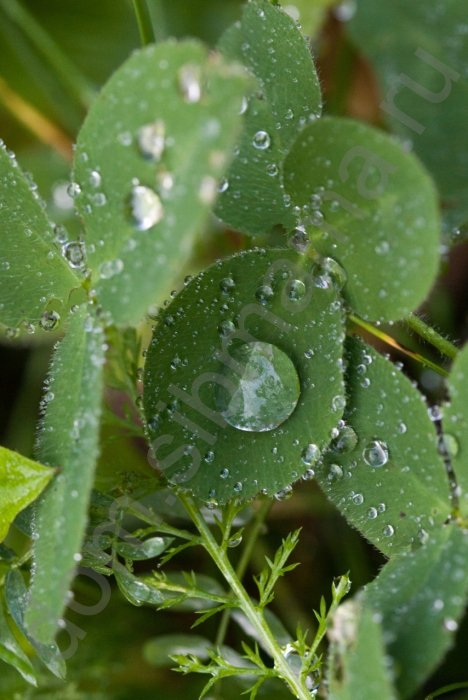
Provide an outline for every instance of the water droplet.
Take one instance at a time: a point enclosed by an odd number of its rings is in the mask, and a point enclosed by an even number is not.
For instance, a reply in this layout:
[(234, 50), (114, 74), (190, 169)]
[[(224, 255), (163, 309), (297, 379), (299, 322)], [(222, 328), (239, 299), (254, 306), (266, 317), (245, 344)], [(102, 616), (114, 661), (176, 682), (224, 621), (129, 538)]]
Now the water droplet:
[(364, 501), (364, 497), (363, 494), (359, 493), (356, 493), (352, 495), (352, 500), (354, 504), (358, 505), (362, 505)]
[(433, 405), (428, 408), (428, 415), (431, 421), (435, 422), (438, 421), (442, 420), (442, 411), (439, 405)]
[(243, 486), (241, 482), (236, 482), (233, 488), (236, 493), (242, 492)]
[(92, 170), (90, 173), (89, 177), (89, 181), (92, 187), (97, 188), (101, 185), (102, 179), (101, 174), (96, 170)]
[(297, 301), (301, 300), (304, 296), (306, 292), (306, 286), (302, 280), (294, 279), (288, 283), (287, 287), (288, 291), (287, 292), (288, 296), (291, 301)]
[(305, 253), (310, 244), (309, 238), (304, 228), (298, 227), (293, 230), (289, 242), (290, 246), (295, 250), (300, 253)]
[(196, 103), (200, 101), (201, 97), (200, 68), (198, 65), (190, 64), (186, 64), (179, 69), (178, 78), (179, 87), (186, 102), (191, 103)]
[(342, 468), (340, 465), (336, 464), (331, 464), (329, 468), (328, 474), (327, 477), (329, 481), (333, 481), (338, 480), (342, 478), (344, 473)]
[(388, 241), (383, 241), (381, 242), (375, 246), (375, 252), (379, 255), (384, 255), (388, 253), (390, 249), (390, 245), (389, 245)]
[(230, 425), (240, 430), (251, 432), (262, 432), (271, 430), (279, 426), (291, 415), (299, 400), (300, 390), (299, 379), (294, 365), (288, 356), (276, 346), (262, 342), (241, 343), (231, 350), (230, 355), (236, 362), (236, 372), (230, 367), (223, 366), (223, 372), (231, 387), (230, 392), (224, 385), (218, 385), (216, 400), (221, 414)]
[(252, 143), (255, 148), (259, 150), (264, 150), (268, 149), (271, 144), (271, 139), (268, 133), (263, 130), (259, 130), (254, 135)]
[(42, 315), (39, 321), (39, 324), (42, 329), (46, 331), (51, 331), (55, 329), (59, 325), (60, 321), (60, 315), (58, 312), (51, 310), (53, 311), (45, 311)]
[(118, 142), (122, 145), (127, 147), (131, 145), (133, 140), (132, 134), (128, 131), (125, 131), (120, 133), (117, 137)]
[(218, 326), (218, 332), (221, 337), (227, 337), (231, 335), (231, 334), (235, 332), (236, 328), (235, 324), (230, 320), (223, 320)]
[(102, 279), (108, 279), (122, 272), (124, 265), (123, 261), (119, 259), (103, 262), (100, 267), (100, 275)]
[(458, 628), (458, 624), (456, 620), (452, 618), (445, 618), (443, 624), (445, 629), (450, 632), (456, 632)]
[(438, 449), (440, 453), (449, 457), (454, 457), (458, 454), (459, 450), (459, 445), (458, 441), (456, 437), (448, 433), (443, 433), (445, 434), (439, 436), (438, 441)]
[(235, 287), (235, 282), (231, 275), (222, 279), (219, 284), (221, 291), (225, 294), (230, 294)]
[(85, 257), (85, 247), (83, 243), (77, 241), (73, 241), (66, 244), (62, 247), (62, 253), (68, 262), (71, 267), (76, 269), (80, 268), (84, 265)]
[(279, 172), (279, 168), (276, 164), (272, 163), (267, 166), (266, 170), (268, 175), (272, 177), (273, 177), (277, 176)]
[(67, 193), (72, 199), (78, 196), (81, 192), (81, 188), (79, 184), (75, 182), (71, 182), (68, 186), (67, 189)]
[(351, 426), (345, 424), (339, 428), (338, 435), (333, 440), (329, 448), (334, 452), (341, 453), (350, 452), (356, 447), (358, 440), (357, 434)]
[(383, 466), (388, 462), (389, 456), (388, 448), (385, 442), (378, 440), (373, 440), (367, 444), (363, 451), (363, 457), (366, 464), (374, 468), (379, 468)]
[(158, 120), (153, 123), (145, 125), (139, 129), (137, 138), (140, 151), (145, 157), (156, 161), (160, 160), (164, 151), (165, 145), (165, 125), (162, 120)]
[(328, 275), (331, 281), (331, 285), (338, 291), (341, 291), (344, 287), (347, 281), (347, 276), (345, 271), (343, 267), (334, 259), (329, 257), (325, 257), (321, 262), (321, 267), (324, 272)]
[(407, 431), (407, 426), (404, 422), (400, 422), (397, 429), (399, 434), (405, 434)]
[(229, 181), (225, 178), (223, 178), (220, 182), (218, 186), (218, 191), (219, 193), (223, 193), (227, 191), (229, 187)]
[(227, 543), (227, 547), (231, 548), (235, 548), (241, 544), (243, 539), (242, 534), (237, 534), (230, 538)]
[(148, 187), (140, 185), (136, 185), (133, 189), (131, 195), (131, 208), (133, 220), (135, 225), (138, 230), (148, 230), (162, 220), (164, 213), (163, 207), (160, 199), (156, 192)]
[(228, 478), (230, 474), (230, 472), (228, 468), (223, 468), (220, 472), (220, 478), (224, 480)]
[(274, 295), (273, 289), (268, 285), (261, 285), (257, 290), (255, 295), (257, 299), (261, 304), (266, 305), (269, 301)]
[(274, 494), (274, 498), (278, 501), (283, 501), (288, 499), (293, 495), (293, 491), (292, 486), (288, 485)]
[(216, 179), (210, 176), (204, 176), (201, 181), (199, 187), (198, 194), (199, 200), (203, 203), (207, 205), (211, 205), (215, 200), (218, 187)]
[(356, 0), (344, 0), (334, 8), (333, 12), (335, 16), (338, 20), (342, 22), (346, 22), (350, 21), (353, 17), (357, 9), (356, 4)]
[(342, 412), (346, 405), (346, 400), (345, 396), (341, 395), (338, 395), (332, 398), (332, 410), (335, 412)]
[(394, 535), (395, 531), (394, 527), (388, 523), (383, 530), (383, 535), (386, 537), (391, 537)]
[(367, 517), (372, 520), (377, 518), (378, 516), (378, 512), (376, 508), (374, 507), (370, 507), (367, 512)]
[(320, 456), (320, 451), (319, 446), (313, 443), (309, 443), (302, 451), (301, 456), (303, 463), (308, 466), (316, 462)]

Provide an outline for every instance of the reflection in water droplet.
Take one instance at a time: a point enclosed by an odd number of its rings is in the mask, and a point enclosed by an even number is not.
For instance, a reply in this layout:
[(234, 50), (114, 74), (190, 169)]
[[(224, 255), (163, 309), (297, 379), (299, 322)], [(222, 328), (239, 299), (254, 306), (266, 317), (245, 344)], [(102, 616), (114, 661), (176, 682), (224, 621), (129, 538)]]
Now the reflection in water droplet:
[(305, 253), (310, 244), (309, 238), (304, 228), (298, 227), (292, 231), (289, 241), (290, 246), (295, 250), (300, 253)]
[(39, 324), (42, 329), (46, 331), (51, 331), (55, 329), (58, 325), (60, 321), (60, 314), (55, 311), (45, 311), (42, 315), (39, 321)]
[(271, 430), (279, 426), (291, 415), (299, 400), (300, 388), (298, 376), (294, 365), (288, 356), (276, 346), (262, 342), (251, 342), (241, 344), (230, 350), (230, 356), (236, 361), (235, 371), (230, 367), (223, 366), (223, 373), (230, 385), (230, 392), (224, 385), (218, 385), (216, 400), (217, 406), (221, 414), (230, 425), (240, 430), (252, 432), (262, 432)]
[(271, 143), (271, 139), (269, 135), (266, 131), (260, 130), (255, 133), (252, 143), (254, 147), (259, 150), (264, 150), (268, 149)]
[(231, 275), (222, 279), (221, 280), (219, 284), (220, 288), (223, 293), (228, 294), (235, 288), (235, 282)]
[(352, 450), (356, 447), (358, 440), (356, 433), (352, 427), (345, 424), (340, 427), (338, 435), (333, 440), (329, 448), (334, 452), (341, 453), (353, 451)]
[(320, 449), (316, 444), (310, 443), (304, 449), (301, 454), (301, 457), (304, 464), (308, 466), (316, 462), (320, 455)]
[(331, 464), (329, 468), (328, 477), (328, 481), (333, 481), (341, 479), (343, 476), (343, 470), (341, 466), (336, 464)]
[(287, 284), (288, 292), (288, 296), (291, 301), (298, 301), (303, 298), (306, 292), (306, 286), (302, 280), (295, 279), (291, 281)]
[(179, 69), (178, 76), (179, 87), (186, 102), (191, 103), (196, 103), (200, 101), (201, 97), (200, 68), (198, 65), (186, 64)]
[(82, 267), (85, 259), (85, 248), (83, 243), (74, 241), (68, 243), (62, 247), (62, 252), (71, 267), (78, 269), (78, 268)]
[(138, 132), (138, 145), (141, 152), (145, 157), (157, 161), (161, 159), (165, 146), (165, 123), (161, 120), (157, 120), (156, 122), (142, 126)]
[(130, 201), (133, 220), (136, 228), (140, 230), (147, 230), (159, 222), (163, 218), (164, 210), (159, 196), (150, 188), (142, 185), (138, 185), (133, 188)]
[(383, 466), (388, 462), (389, 456), (388, 448), (385, 442), (378, 440), (374, 440), (367, 444), (363, 451), (363, 457), (366, 464), (374, 468), (379, 468)]
[(332, 285), (337, 291), (341, 291), (344, 287), (347, 281), (347, 276), (345, 270), (334, 258), (326, 257), (322, 260), (321, 265), (322, 271), (326, 273), (329, 277)]
[(352, 495), (352, 501), (357, 505), (362, 505), (364, 501), (364, 497), (363, 494), (359, 493), (356, 493)]

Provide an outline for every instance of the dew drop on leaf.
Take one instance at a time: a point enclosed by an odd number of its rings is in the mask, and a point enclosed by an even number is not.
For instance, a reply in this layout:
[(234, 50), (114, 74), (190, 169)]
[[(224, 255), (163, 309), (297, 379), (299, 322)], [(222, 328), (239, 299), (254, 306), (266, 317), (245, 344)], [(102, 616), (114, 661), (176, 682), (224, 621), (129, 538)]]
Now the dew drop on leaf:
[(257, 300), (265, 306), (268, 302), (274, 295), (273, 289), (268, 285), (261, 285), (257, 290), (255, 295)]
[(42, 329), (46, 331), (51, 331), (55, 329), (59, 325), (60, 321), (60, 316), (58, 312), (54, 311), (47, 311), (42, 314), (40, 319), (39, 324)]
[(367, 444), (363, 451), (363, 457), (366, 464), (374, 468), (379, 468), (384, 466), (388, 462), (389, 456), (388, 448), (385, 442), (378, 440), (373, 440)]
[(186, 64), (179, 69), (178, 76), (179, 87), (186, 102), (191, 103), (196, 103), (200, 101), (201, 97), (200, 69), (198, 65)]
[(84, 263), (85, 257), (85, 248), (83, 243), (75, 241), (71, 241), (63, 246), (62, 251), (63, 254), (66, 259), (71, 267), (77, 269), (82, 267)]
[(259, 150), (265, 150), (269, 148), (271, 144), (271, 140), (270, 136), (267, 132), (263, 130), (259, 130), (254, 135), (252, 143), (255, 148)]
[(153, 123), (145, 125), (139, 129), (137, 137), (139, 149), (144, 157), (157, 161), (161, 159), (165, 146), (165, 125), (162, 120), (158, 120)]
[(227, 385), (219, 385), (216, 397), (217, 406), (225, 420), (233, 427), (247, 432), (262, 432), (272, 430), (282, 424), (293, 412), (298, 402), (300, 394), (299, 379), (294, 365), (288, 356), (276, 346), (262, 342), (241, 343), (229, 353), (235, 362), (223, 367), (223, 372)]
[(308, 466), (316, 462), (320, 455), (320, 450), (318, 446), (313, 443), (309, 443), (302, 452), (301, 457), (304, 464)]
[(132, 191), (130, 200), (132, 215), (135, 227), (139, 230), (148, 230), (162, 220), (164, 212), (160, 198), (151, 188), (137, 184)]

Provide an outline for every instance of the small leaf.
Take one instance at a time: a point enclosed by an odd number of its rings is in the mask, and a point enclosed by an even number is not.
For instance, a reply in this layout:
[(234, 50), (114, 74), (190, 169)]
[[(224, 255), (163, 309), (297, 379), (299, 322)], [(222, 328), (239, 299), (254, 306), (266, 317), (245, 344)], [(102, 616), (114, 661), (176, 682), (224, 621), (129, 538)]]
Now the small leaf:
[(355, 339), (349, 339), (348, 344), (347, 390), (349, 395), (345, 415), (345, 425), (331, 444), (317, 473), (317, 478), (322, 488), (344, 516), (370, 541), (388, 556), (399, 553), (424, 541), (432, 529), (442, 524), (450, 514), (449, 486), (444, 464), (437, 450), (437, 437), (422, 396), (396, 367), (370, 347)]
[(437, 196), (433, 183), (414, 156), (404, 151), (397, 141), (369, 126), (346, 119), (327, 117), (309, 125), (299, 136), (285, 162), (285, 186), (295, 205), (302, 207), (303, 223), (307, 224), (312, 241), (319, 253), (334, 257), (347, 272), (348, 280), (343, 292), (353, 309), (366, 318), (383, 321), (402, 319), (423, 302), (433, 283), (438, 269), (439, 251), (439, 220)]
[(459, 494), (460, 508), (463, 516), (468, 519), (468, 408), (467, 404), (468, 386), (468, 344), (458, 355), (452, 367), (448, 381), (448, 385), (451, 401), (449, 405), (444, 408), (443, 417), (443, 427), (444, 431), (443, 444), (448, 457), (451, 461), (460, 493)]
[(8, 571), (5, 583), (5, 596), (8, 614), (10, 614), (18, 628), (25, 636), (33, 647), (39, 658), (48, 669), (57, 677), (63, 679), (66, 672), (65, 663), (55, 642), (43, 643), (34, 637), (26, 627), (24, 618), (28, 603), (28, 592), (22, 575), (18, 569)]
[(2, 244), (0, 254), (0, 323), (15, 329), (22, 324), (38, 324), (42, 316), (53, 302), (55, 309), (61, 310), (72, 288), (80, 286), (81, 282), (71, 269), (63, 256), (59, 244), (55, 241), (53, 228), (45, 213), (35, 190), (20, 169), (14, 156), (8, 151), (0, 139), (0, 229), (2, 233)]
[(135, 560), (145, 560), (157, 557), (167, 549), (174, 540), (172, 538), (156, 537), (152, 537), (142, 541), (138, 541), (138, 539), (131, 541), (121, 541), (117, 543), (116, 548), (117, 552), (122, 556), (128, 559)]
[(86, 524), (88, 504), (98, 452), (98, 441), (104, 355), (103, 331), (86, 307), (82, 307), (70, 320), (67, 334), (54, 352), (45, 401), (44, 415), (38, 439), (38, 456), (46, 463), (60, 468), (60, 473), (37, 505), (33, 550), (34, 568), (30, 589), (30, 598), (25, 618), (28, 629), (34, 638), (47, 644), (53, 639), (64, 607), (67, 594), (77, 562)]
[(134, 324), (139, 322), (150, 306), (167, 293), (191, 252), (193, 242), (215, 200), (218, 182), (225, 171), (240, 124), (239, 110), (242, 96), (249, 87), (249, 80), (240, 67), (227, 65), (219, 56), (209, 54), (202, 45), (193, 41), (178, 44), (171, 41), (137, 51), (113, 75), (92, 107), (78, 137), (74, 168), (77, 190), (76, 203), (86, 225), (88, 256), (99, 301), (117, 324)]
[(256, 0), (245, 5), (241, 21), (226, 31), (219, 43), (219, 48), (227, 57), (242, 62), (258, 80), (259, 92), (244, 103), (245, 123), (237, 154), (227, 175), (217, 208), (217, 213), (229, 226), (252, 235), (267, 234), (275, 225), (293, 228), (295, 217), (288, 202), (282, 181), (282, 164), (287, 149), (303, 126), (321, 115), (320, 87), (310, 51), (295, 22), (279, 7), (266, 0)]
[(214, 264), (191, 281), (160, 315), (147, 356), (144, 379), (144, 407), (157, 466), (172, 484), (176, 484), (202, 498), (223, 503), (233, 498), (250, 499), (261, 491), (282, 498), (287, 496), (291, 483), (301, 477), (311, 478), (313, 465), (330, 439), (330, 432), (342, 416), (344, 404), (341, 359), (343, 338), (343, 318), (338, 294), (330, 280), (306, 260), (288, 250), (251, 250)]
[(402, 698), (410, 697), (434, 669), (454, 641), (454, 633), (465, 608), (468, 592), (468, 534), (452, 524), (431, 533), (430, 538), (424, 546), (413, 552), (408, 552), (392, 559), (373, 582), (367, 587), (364, 598), (365, 604), (381, 618), (383, 630), (389, 653), (394, 659), (396, 675), (396, 684)]
[(467, 77), (468, 45), (465, 38), (466, 10), (464, 3), (457, 1), (440, 3), (436, 0), (397, 0), (387, 3), (376, 3), (372, 0), (361, 0), (356, 5), (357, 11), (348, 26), (351, 35), (359, 47), (369, 58), (376, 73), (382, 99), (380, 104), (383, 116), (393, 130), (405, 140), (426, 165), (436, 181), (442, 197), (443, 213), (447, 231), (455, 242), (459, 233), (466, 235), (468, 218), (468, 184), (464, 174), (468, 169), (468, 150), (459, 146), (464, 141), (466, 129)]
[(33, 667), (10, 627), (7, 617), (7, 613), (4, 609), (4, 601), (0, 598), (0, 660), (14, 667), (26, 681), (32, 685), (36, 686), (37, 684)]
[(363, 608), (359, 602), (352, 600), (341, 605), (335, 613), (332, 630), (328, 633), (332, 641), (329, 659), (328, 677), (330, 700), (376, 700), (396, 700), (396, 694), (392, 686), (390, 674), (386, 657), (381, 626), (370, 610)]
[(173, 666), (173, 662), (170, 657), (176, 655), (194, 655), (201, 660), (205, 660), (209, 658), (208, 650), (211, 648), (212, 644), (208, 639), (195, 634), (169, 634), (156, 637), (145, 642), (143, 649), (143, 655), (147, 663), (155, 667), (161, 668)]
[(8, 530), (16, 515), (39, 496), (54, 474), (54, 470), (44, 466), (4, 447), (0, 447), (0, 542), (6, 537)]
[(114, 569), (115, 578), (120, 590), (125, 597), (132, 605), (139, 606), (145, 605), (158, 606), (164, 602), (165, 596), (156, 587), (136, 576), (123, 566), (119, 564)]

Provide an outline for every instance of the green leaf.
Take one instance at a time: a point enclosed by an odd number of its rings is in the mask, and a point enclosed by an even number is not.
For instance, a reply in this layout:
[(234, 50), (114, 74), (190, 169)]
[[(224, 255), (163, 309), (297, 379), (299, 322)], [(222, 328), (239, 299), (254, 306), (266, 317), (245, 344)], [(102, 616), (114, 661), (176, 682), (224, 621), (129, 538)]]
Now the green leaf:
[(155, 587), (146, 582), (141, 578), (136, 576), (123, 566), (118, 563), (114, 568), (115, 579), (121, 592), (124, 596), (132, 605), (139, 606), (145, 605), (158, 606), (164, 602), (164, 594)]
[(343, 318), (338, 293), (329, 279), (307, 260), (288, 250), (257, 250), (248, 251), (216, 263), (193, 279), (161, 314), (147, 355), (144, 379), (144, 408), (157, 466), (171, 482), (203, 499), (223, 503), (233, 498), (248, 499), (262, 491), (270, 495), (286, 496), (292, 482), (301, 477), (312, 478), (311, 468), (330, 439), (330, 433), (341, 417), (344, 405), (341, 360), (343, 337)]
[(452, 524), (431, 533), (430, 538), (424, 546), (413, 552), (408, 552), (392, 559), (384, 568), (376, 580), (367, 587), (365, 595), (365, 604), (381, 618), (383, 630), (389, 653), (393, 657), (396, 676), (395, 682), (402, 698), (410, 697), (441, 660), (454, 641), (454, 633), (465, 607), (468, 593), (468, 534)]
[(295, 204), (302, 208), (302, 216), (317, 251), (336, 259), (346, 270), (348, 278), (343, 295), (358, 313), (368, 319), (386, 321), (404, 318), (425, 299), (433, 283), (438, 268), (439, 250), (439, 218), (436, 192), (431, 180), (413, 155), (406, 153), (395, 140), (371, 127), (351, 120), (329, 117), (311, 124), (300, 134), (285, 162), (285, 186)]
[(157, 536), (141, 541), (137, 539), (126, 541), (119, 541), (116, 545), (116, 549), (119, 554), (127, 559), (136, 560), (145, 560), (157, 557), (169, 547), (173, 541), (173, 538), (166, 538)]
[(80, 285), (80, 281), (69, 266), (62, 254), (60, 247), (54, 236), (53, 228), (42, 207), (37, 193), (20, 169), (15, 158), (0, 140), (0, 228), (2, 232), (2, 244), (0, 254), (0, 323), (15, 329), (21, 324), (38, 324), (43, 314), (53, 305), (54, 310), (58, 312), (67, 300), (71, 289)]
[(104, 336), (101, 327), (86, 307), (82, 307), (70, 320), (67, 334), (57, 348), (53, 358), (44, 403), (44, 415), (39, 435), (37, 452), (41, 460), (60, 469), (60, 473), (37, 506), (33, 549), (34, 569), (30, 587), (30, 598), (25, 618), (28, 629), (32, 636), (42, 642), (49, 643), (54, 637), (77, 562), (87, 520), (87, 510), (97, 455), (104, 355)]
[(320, 87), (310, 51), (295, 22), (279, 7), (266, 0), (256, 0), (245, 5), (241, 22), (230, 27), (220, 40), (219, 48), (229, 58), (241, 61), (257, 78), (259, 90), (249, 101), (244, 103), (245, 123), (237, 154), (228, 173), (216, 211), (221, 219), (234, 228), (251, 235), (265, 234), (278, 225), (288, 228), (294, 227), (295, 217), (283, 187), (282, 176), (282, 163), (287, 150), (303, 126), (321, 115)]
[(224, 173), (240, 124), (239, 107), (250, 82), (240, 67), (227, 65), (219, 56), (209, 54), (201, 44), (189, 41), (182, 43), (168, 42), (148, 47), (133, 54), (109, 81), (92, 107), (78, 137), (73, 175), (78, 185), (76, 203), (86, 226), (88, 259), (100, 303), (117, 324), (130, 324), (139, 322), (150, 305), (167, 293), (191, 252), (193, 242), (203, 223), (216, 195), (218, 181)]
[(452, 0), (442, 4), (435, 0), (414, 0), (410, 3), (400, 0), (389, 3), (376, 3), (371, 0), (360, 0), (354, 17), (348, 26), (352, 36), (375, 68), (382, 98), (382, 112), (392, 129), (404, 139), (422, 159), (434, 177), (441, 193), (444, 217), (447, 229), (456, 237), (459, 226), (468, 223), (468, 186), (465, 174), (468, 168), (468, 151), (460, 146), (465, 137), (466, 121), (464, 117), (468, 96), (468, 75), (466, 69), (468, 58), (468, 46), (465, 35), (466, 9), (463, 2)]
[(348, 344), (348, 358), (347, 381), (348, 401), (344, 417), (345, 425), (331, 444), (317, 472), (317, 478), (322, 488), (344, 516), (370, 541), (387, 555), (399, 553), (424, 541), (432, 529), (444, 522), (450, 513), (449, 485), (444, 465), (437, 448), (437, 436), (422, 396), (400, 370), (370, 347), (355, 339), (349, 339)]
[(173, 666), (173, 662), (170, 657), (177, 654), (192, 655), (196, 656), (201, 660), (205, 660), (209, 658), (208, 650), (213, 646), (208, 639), (195, 634), (169, 634), (156, 637), (145, 642), (143, 649), (143, 655), (147, 663), (155, 667), (161, 668)]
[(385, 651), (381, 626), (376, 618), (369, 609), (363, 609), (359, 602), (352, 600), (339, 607), (333, 621), (333, 627), (329, 634), (332, 641), (329, 658), (328, 677), (330, 700), (376, 700), (395, 700), (396, 695), (392, 686)]
[(454, 471), (459, 491), (459, 500), (461, 512), (464, 517), (468, 517), (468, 409), (467, 405), (468, 385), (468, 344), (458, 355), (452, 367), (448, 381), (448, 385), (451, 401), (449, 405), (445, 407), (443, 414), (443, 427), (444, 431), (443, 444)]
[(4, 602), (0, 597), (0, 660), (14, 667), (26, 681), (32, 685), (36, 686), (37, 684), (33, 667), (10, 627), (8, 620), (6, 611), (4, 609)]
[(303, 32), (308, 36), (315, 36), (320, 29), (327, 15), (327, 11), (335, 4), (335, 0), (294, 0), (292, 3), (287, 0), (281, 0), (281, 4), (283, 5), (286, 12), (294, 19), (299, 22)]
[(26, 627), (24, 618), (26, 609), (28, 604), (28, 592), (22, 575), (18, 569), (10, 570), (7, 575), (5, 583), (5, 597), (8, 612), (21, 632), (28, 640), (33, 647), (39, 658), (52, 673), (59, 678), (63, 679), (65, 676), (65, 663), (55, 642), (43, 643), (34, 637)]
[(0, 542), (6, 537), (8, 530), (16, 515), (39, 496), (54, 474), (53, 470), (8, 449), (0, 446)]

